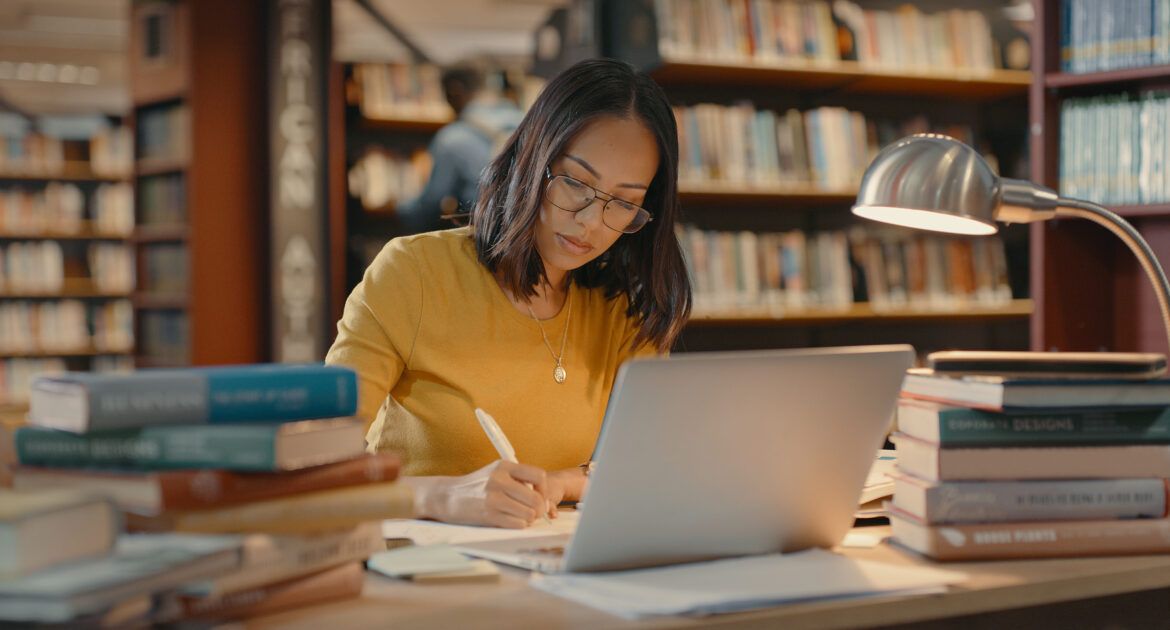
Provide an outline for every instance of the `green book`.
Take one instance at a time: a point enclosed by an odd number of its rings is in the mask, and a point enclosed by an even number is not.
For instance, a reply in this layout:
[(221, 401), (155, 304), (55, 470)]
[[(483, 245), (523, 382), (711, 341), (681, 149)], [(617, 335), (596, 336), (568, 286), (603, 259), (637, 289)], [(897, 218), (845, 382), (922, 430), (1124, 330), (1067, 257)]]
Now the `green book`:
[(292, 470), (344, 460), (359, 456), (364, 452), (364, 422), (351, 418), (273, 424), (160, 426), (92, 432), (84, 434), (31, 426), (17, 428), (15, 438), (17, 459), (21, 465), (70, 468), (86, 467), (143, 470), (210, 468), (240, 471), (269, 471)]
[(1170, 442), (1170, 408), (1128, 408), (1099, 410), (1087, 409), (1041, 409), (1003, 413), (937, 404), (925, 401), (901, 399), (898, 409), (898, 430), (912, 437), (943, 446), (975, 446), (1165, 444)]

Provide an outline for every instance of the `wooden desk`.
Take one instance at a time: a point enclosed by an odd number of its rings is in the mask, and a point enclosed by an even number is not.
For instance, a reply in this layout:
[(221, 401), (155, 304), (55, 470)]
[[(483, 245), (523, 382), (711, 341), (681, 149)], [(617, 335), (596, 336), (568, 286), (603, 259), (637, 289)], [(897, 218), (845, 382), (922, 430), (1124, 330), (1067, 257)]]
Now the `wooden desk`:
[[(699, 618), (668, 617), (634, 623), (527, 587), (527, 571), (505, 569), (499, 583), (420, 585), (369, 574), (363, 597), (249, 620), (248, 628), (306, 628), (336, 630), (371, 627), (418, 628), (686, 628), (713, 626), (743, 628), (848, 628), (913, 624), (917, 627), (978, 628), (1030, 627), (1168, 627), (1170, 623), (1170, 596), (1155, 591), (1170, 588), (1170, 555), (944, 564), (945, 568), (967, 572), (970, 580), (942, 595), (891, 597), (787, 605), (754, 612)], [(884, 544), (876, 548), (844, 550), (849, 556), (901, 564), (930, 564), (913, 554)], [(866, 532), (888, 532), (888, 528), (869, 528)]]

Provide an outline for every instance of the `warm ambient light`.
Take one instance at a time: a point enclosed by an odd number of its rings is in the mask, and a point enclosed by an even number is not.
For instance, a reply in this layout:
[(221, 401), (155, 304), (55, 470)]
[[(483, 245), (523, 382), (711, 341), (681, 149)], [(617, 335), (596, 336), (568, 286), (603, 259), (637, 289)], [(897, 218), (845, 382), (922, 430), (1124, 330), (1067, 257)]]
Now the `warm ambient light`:
[(1134, 227), (1117, 214), (1091, 202), (1061, 197), (1051, 190), (1027, 181), (999, 177), (973, 148), (953, 138), (939, 134), (918, 134), (901, 139), (883, 149), (868, 167), (863, 177), (853, 213), (861, 217), (911, 228), (971, 235), (988, 235), (996, 232), (995, 221), (1006, 223), (1028, 223), (1059, 217), (1077, 217), (1093, 221), (1107, 228), (1122, 240), (1137, 257), (1153, 286), (1161, 309), (1168, 340), (1170, 336), (1170, 286), (1161, 265), (1148, 244)]
[(979, 236), (991, 235), (997, 232), (997, 226), (974, 219), (931, 210), (922, 210), (880, 206), (854, 206), (853, 213), (864, 218), (905, 227), (955, 234)]

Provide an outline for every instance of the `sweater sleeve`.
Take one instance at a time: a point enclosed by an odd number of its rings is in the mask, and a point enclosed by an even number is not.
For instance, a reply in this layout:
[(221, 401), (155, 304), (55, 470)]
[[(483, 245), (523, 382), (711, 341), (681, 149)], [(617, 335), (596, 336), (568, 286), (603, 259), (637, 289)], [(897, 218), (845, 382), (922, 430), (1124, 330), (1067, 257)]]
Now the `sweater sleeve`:
[(359, 381), (359, 405), (357, 415), (370, 426), (387, 396), (409, 364), (420, 322), (423, 293), (417, 266), (407, 246), (408, 240), (394, 239), (386, 245), (367, 269), (362, 280), (347, 298), (342, 317), (337, 324), (337, 336), (326, 357), (326, 363), (347, 366), (355, 370)]

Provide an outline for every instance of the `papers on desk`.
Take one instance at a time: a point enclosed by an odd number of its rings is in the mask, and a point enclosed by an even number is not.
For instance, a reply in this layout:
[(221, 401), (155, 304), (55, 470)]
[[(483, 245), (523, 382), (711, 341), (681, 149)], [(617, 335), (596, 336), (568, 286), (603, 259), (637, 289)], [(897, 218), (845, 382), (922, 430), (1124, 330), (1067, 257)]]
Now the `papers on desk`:
[(453, 545), (492, 540), (520, 539), (573, 533), (576, 528), (579, 513), (573, 510), (560, 510), (557, 518), (548, 523), (540, 519), (526, 529), (505, 529), (501, 528), (455, 525), (431, 521), (407, 519), (393, 519), (382, 521), (383, 537), (387, 539), (403, 538), (410, 539), (417, 545), (449, 544)]
[(941, 592), (946, 586), (966, 579), (962, 573), (925, 567), (908, 567), (848, 558), (819, 548), (789, 554), (773, 554), (640, 570), (595, 574), (532, 574), (531, 586), (552, 594), (629, 619), (661, 615), (704, 615), (742, 611), (801, 601), (881, 595), (896, 595)]

